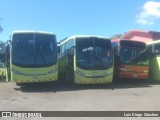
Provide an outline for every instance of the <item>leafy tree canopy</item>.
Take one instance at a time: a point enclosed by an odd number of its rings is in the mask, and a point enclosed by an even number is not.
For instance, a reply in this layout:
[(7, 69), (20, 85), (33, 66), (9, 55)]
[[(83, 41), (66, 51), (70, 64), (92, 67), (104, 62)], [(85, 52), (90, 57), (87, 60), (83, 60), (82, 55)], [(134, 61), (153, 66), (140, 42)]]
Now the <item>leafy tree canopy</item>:
[(123, 36), (122, 34), (115, 34), (110, 37), (111, 40), (116, 39), (117, 39)]
[(0, 54), (1, 54), (5, 53), (6, 49), (6, 43), (4, 41), (0, 40)]

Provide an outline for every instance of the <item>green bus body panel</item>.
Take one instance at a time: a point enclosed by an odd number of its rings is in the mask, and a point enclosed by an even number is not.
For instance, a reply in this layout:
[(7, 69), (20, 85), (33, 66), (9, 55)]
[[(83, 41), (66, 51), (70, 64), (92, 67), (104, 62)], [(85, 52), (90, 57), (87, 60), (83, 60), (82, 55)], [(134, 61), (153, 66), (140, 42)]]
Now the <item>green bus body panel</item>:
[(58, 79), (60, 80), (64, 80), (65, 78), (65, 74), (66, 70), (65, 72), (66, 64), (65, 65), (66, 61), (65, 59), (59, 59), (58, 62)]
[[(74, 63), (74, 83), (77, 84), (97, 84), (108, 83), (112, 83), (113, 77), (113, 66), (112, 64), (111, 68), (104, 70), (86, 70), (76, 67), (76, 52), (75, 50)], [(76, 71), (83, 73), (84, 75), (85, 76), (81, 76), (77, 74), (76, 73), (78, 72)]]
[[(113, 79), (113, 67), (110, 68), (105, 70), (87, 70), (81, 69), (77, 67), (74, 64), (74, 79), (73, 83), (78, 84), (98, 84), (107, 83), (111, 83)], [(63, 80), (67, 78), (65, 77), (67, 77), (65, 73), (66, 73), (66, 71), (64, 65), (65, 67), (64, 63), (65, 65), (65, 61), (64, 59), (60, 61), (59, 62), (59, 79), (63, 79)], [(81, 73), (85, 75), (83, 76), (78, 74), (76, 73)]]
[(6, 69), (4, 68), (0, 68), (0, 76), (6, 76)]
[[(11, 82), (21, 83), (36, 82), (40, 82), (57, 81), (58, 79), (58, 62), (55, 64), (51, 66), (47, 67), (32, 68), (24, 67), (20, 67), (13, 64), (12, 63), (12, 43), (10, 46), (10, 65), (11, 71), (10, 69)], [(40, 31), (41, 32), (37, 31), (15, 31), (17, 32), (13, 32), (13, 34), (16, 33), (30, 33), (34, 34), (36, 33), (54, 35), (54, 34), (46, 32)]]
[(54, 65), (49, 67), (39, 68), (26, 68), (18, 67), (14, 65), (12, 65), (11, 72), (11, 81), (13, 82), (20, 83), (35, 82), (42, 82), (53, 81), (57, 81), (58, 79), (58, 63)]
[(8, 73), (7, 68), (0, 68), (0, 82), (1, 80), (4, 81), (8, 82)]
[[(108, 83), (112, 83), (113, 79), (113, 65), (109, 68), (105, 70), (85, 70), (77, 67), (76, 64), (76, 52), (74, 52), (74, 65), (73, 63), (74, 72), (73, 70), (74, 78), (73, 83), (78, 84), (97, 84)], [(60, 79), (66, 80), (68, 76), (66, 74), (67, 69), (64, 69), (67, 67), (66, 62), (67, 64), (67, 60), (66, 58), (62, 58), (57, 62), (59, 62), (58, 67), (59, 65), (59, 79), (62, 80)], [(85, 75), (83, 76), (78, 74), (76, 73), (81, 73)]]
[[(111, 83), (113, 78), (113, 67), (106, 70), (84, 70), (77, 67), (74, 74), (75, 78), (74, 83), (79, 84), (96, 84), (107, 83)], [(78, 74), (76, 73), (80, 73), (84, 75), (83, 76)]]
[(157, 57), (150, 58), (150, 64), (151, 76), (153, 80), (157, 80), (160, 81), (160, 56), (155, 56)]

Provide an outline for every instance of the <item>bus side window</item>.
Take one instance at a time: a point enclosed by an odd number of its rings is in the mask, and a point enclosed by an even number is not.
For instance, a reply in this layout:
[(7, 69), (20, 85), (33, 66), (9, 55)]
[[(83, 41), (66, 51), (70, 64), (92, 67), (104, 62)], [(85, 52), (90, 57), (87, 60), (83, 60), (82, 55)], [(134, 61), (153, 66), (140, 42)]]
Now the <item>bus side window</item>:
[(70, 55), (73, 54), (73, 49), (72, 49), (74, 45), (74, 41), (75, 40), (71, 39), (66, 43), (66, 55)]

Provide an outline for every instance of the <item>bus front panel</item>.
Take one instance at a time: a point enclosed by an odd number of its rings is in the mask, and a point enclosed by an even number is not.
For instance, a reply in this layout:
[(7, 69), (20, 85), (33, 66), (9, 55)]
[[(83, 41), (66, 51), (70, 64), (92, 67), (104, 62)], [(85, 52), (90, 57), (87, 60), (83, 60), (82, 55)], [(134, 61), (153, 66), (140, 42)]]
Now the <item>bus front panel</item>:
[(117, 66), (117, 71), (118, 77), (123, 78), (131, 78), (142, 79), (146, 79), (148, 78), (149, 70), (149, 56), (147, 48), (145, 43), (133, 41), (121, 41), (120, 44), (120, 55), (119, 60)]
[[(55, 35), (50, 34), (32, 33), (15, 33), (17, 34), (13, 34), (12, 40), (11, 55), (11, 77), (12, 81), (21, 82), (26, 82), (31, 81), (29, 82), (41, 81), (51, 81), (52, 77), (53, 77), (54, 80), (56, 78), (53, 76), (57, 76), (57, 59), (57, 45)], [(56, 72), (53, 73), (56, 75), (49, 74), (53, 72), (51, 71), (56, 71)], [(37, 77), (38, 75), (38, 79)], [(34, 76), (34, 80), (33, 78)]]
[(76, 62), (75, 77), (75, 81), (73, 82), (77, 83), (84, 84), (108, 83), (112, 82), (113, 72), (113, 58), (111, 46), (111, 41), (103, 38), (90, 37), (88, 38), (77, 38), (76, 41), (76, 58), (75, 56)]
[(11, 77), (13, 82), (19, 83), (34, 82), (43, 82), (52, 81), (56, 81), (58, 80), (57, 75), (58, 77), (58, 67), (59, 66), (55, 65), (49, 67), (39, 68), (28, 68), (18, 67), (14, 65), (13, 64), (11, 71)]
[(150, 67), (151, 79), (160, 81), (160, 43), (158, 42), (159, 43), (154, 43), (152, 46), (152, 52), (150, 58)]
[(106, 83), (110, 83), (112, 82), (113, 74), (113, 68), (110, 68), (106, 70), (87, 70), (81, 69), (77, 67), (75, 71), (75, 79), (74, 83), (79, 84), (97, 84)]

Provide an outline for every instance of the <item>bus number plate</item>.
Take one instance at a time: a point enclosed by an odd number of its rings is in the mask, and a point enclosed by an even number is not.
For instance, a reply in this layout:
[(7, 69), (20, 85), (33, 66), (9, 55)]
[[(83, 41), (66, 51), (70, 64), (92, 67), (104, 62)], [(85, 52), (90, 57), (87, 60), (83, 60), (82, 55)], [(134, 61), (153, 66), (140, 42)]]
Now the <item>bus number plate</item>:
[(97, 78), (93, 78), (93, 80), (99, 80)]

